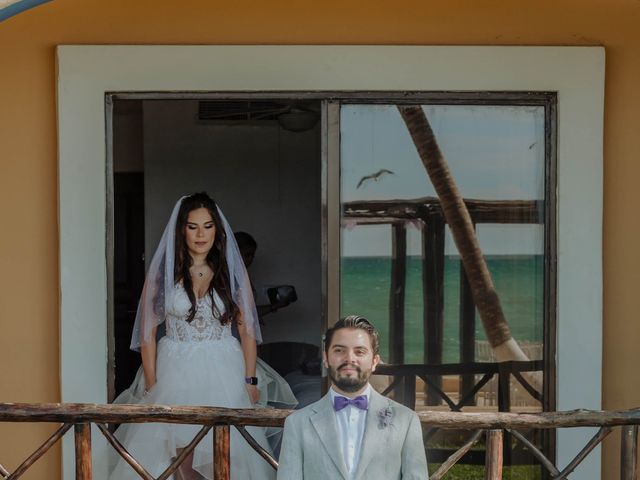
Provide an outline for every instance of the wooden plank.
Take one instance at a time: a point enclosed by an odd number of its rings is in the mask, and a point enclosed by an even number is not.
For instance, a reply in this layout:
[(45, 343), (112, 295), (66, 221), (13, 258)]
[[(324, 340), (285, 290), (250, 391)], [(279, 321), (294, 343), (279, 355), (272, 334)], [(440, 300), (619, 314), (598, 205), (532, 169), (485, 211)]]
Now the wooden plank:
[(509, 430), (509, 433), (525, 445), (525, 446), (540, 462), (552, 476), (556, 476), (560, 473), (553, 463), (531, 442), (522, 434), (516, 430)]
[(468, 441), (459, 449), (455, 452), (444, 462), (440, 466), (437, 471), (430, 476), (430, 480), (441, 480), (444, 475), (456, 464), (460, 461), (465, 454), (479, 441), (483, 432), (482, 430), (477, 430), (472, 435)]
[(404, 363), (404, 311), (406, 280), (406, 228), (404, 223), (392, 225), (392, 257), (390, 291), (389, 308), (389, 319), (390, 323), (389, 334), (389, 363)]
[(178, 455), (166, 469), (156, 480), (166, 480), (172, 476), (180, 467), (183, 463), (191, 454), (200, 441), (204, 438), (212, 427), (205, 424), (187, 446), (181, 449)]
[(121, 92), (106, 94), (114, 99), (129, 100), (179, 100), (183, 99), (194, 100), (210, 99), (215, 100), (245, 100), (249, 99), (264, 100), (270, 99), (290, 101), (292, 97), (303, 100), (323, 100), (329, 98), (345, 104), (360, 103), (389, 105), (390, 104), (410, 104), (461, 105), (466, 106), (470, 103), (481, 105), (503, 105), (511, 107), (514, 103), (518, 105), (549, 106), (557, 96), (557, 92), (514, 92), (504, 91), (496, 92), (483, 90), (479, 91), (409, 91), (405, 90), (395, 91), (364, 90), (360, 91), (346, 90), (330, 90), (296, 91), (294, 96), (290, 91), (243, 91), (234, 92), (228, 91), (219, 92), (183, 91), (149, 92)]
[[(475, 314), (475, 305), (466, 272), (461, 261), (459, 268), (460, 280), (460, 284), (459, 288), (460, 296), (459, 319), (459, 339), (460, 343), (459, 358), (460, 363), (475, 363), (475, 342), (476, 338), (475, 331), (476, 327)], [(473, 389), (475, 382), (475, 376), (470, 374), (465, 374), (460, 376), (460, 384), (459, 389), (461, 397)], [(476, 398), (475, 396), (465, 404), (470, 405), (476, 405)]]
[(472, 401), (478, 391), (487, 383), (493, 378), (493, 374), (485, 374), (477, 383), (473, 384), (470, 390), (466, 392), (460, 399), (458, 403), (458, 409), (467, 405)]
[[(59, 428), (33, 453), (23, 462), (17, 467), (11, 475), (11, 480), (16, 480), (24, 473), (62, 437), (74, 424), (66, 423)], [(9, 474), (4, 468), (0, 466), (0, 474), (9, 478)]]
[(529, 372), (542, 371), (544, 362), (540, 360), (516, 361), (486, 363), (482, 362), (475, 362), (471, 364), (446, 364), (436, 365), (414, 364), (382, 364), (377, 366), (375, 374), (392, 375), (405, 375), (409, 374), (420, 375), (428, 374), (439, 375), (458, 375), (467, 373), (478, 374), (484, 374), (489, 373), (496, 374), (500, 371), (500, 366), (507, 367), (512, 372)]
[(638, 428), (637, 424), (632, 426), (623, 426), (621, 430), (621, 477), (620, 475), (621, 480), (637, 480), (637, 466), (638, 432)]
[(214, 433), (213, 437), (214, 445), (214, 480), (230, 480), (230, 429), (229, 425), (216, 425), (214, 428)]
[(502, 480), (503, 456), (503, 434), (502, 430), (493, 429), (488, 431), (487, 430), (486, 445), (485, 480)]
[(543, 403), (543, 395), (539, 392), (524, 378), (520, 372), (514, 371), (512, 373), (514, 377), (527, 392), (535, 399), (541, 403)]
[[(156, 405), (108, 405), (86, 404), (32, 404), (0, 403), (0, 422), (26, 422), (30, 423), (51, 422), (77, 419), (84, 422), (141, 423), (162, 423), (211, 425), (222, 422), (235, 425), (282, 426), (286, 417), (291, 414), (292, 410), (264, 409), (228, 409), (216, 407), (194, 407), (182, 406), (172, 407)], [(428, 411), (417, 413), (421, 422), (425, 427), (435, 427), (449, 429), (490, 429), (494, 428), (535, 429), (549, 429), (575, 427), (612, 427), (626, 425), (640, 425), (640, 409), (621, 411), (602, 411), (578, 410), (520, 414), (501, 412), (471, 413)]]
[(403, 381), (402, 404), (415, 411), (416, 403), (416, 377), (412, 375), (408, 375), (403, 377)]
[(76, 480), (92, 480), (92, 464), (91, 441), (91, 423), (78, 423), (74, 425), (75, 447)]
[[(472, 449), (465, 454), (457, 463), (459, 465), (480, 465), (484, 466), (486, 461), (486, 452), (484, 446), (484, 434), (481, 439), (483, 443), (482, 448)], [(441, 464), (457, 451), (455, 448), (438, 448), (433, 446), (428, 448), (428, 460), (430, 464)], [(518, 454), (514, 456), (512, 466), (532, 465), (533, 461), (531, 456), (524, 449), (520, 448)], [(538, 480), (545, 480), (543, 470), (541, 478), (535, 477)], [(425, 437), (425, 443), (430, 442)], [(445, 480), (450, 480), (446, 475)], [(480, 470), (481, 474), (483, 475), (483, 470)], [(464, 431), (468, 434), (470, 431)], [(579, 479), (570, 479), (573, 480), (581, 480)], [(432, 480), (430, 475), (429, 480)]]
[(438, 385), (433, 384), (428, 376), (420, 376), (427, 385), (428, 385), (429, 389), (434, 391), (438, 394), (441, 399), (445, 401), (452, 411), (460, 411), (459, 406), (444, 392), (442, 390)]
[[(422, 260), (423, 294), (424, 311), (423, 309), (424, 355), (425, 363), (431, 365), (442, 365), (444, 318), (444, 250), (445, 224), (441, 216), (429, 216), (423, 231)], [(441, 405), (441, 396), (431, 388), (426, 388), (427, 395), (426, 400), (427, 405)], [(442, 384), (442, 377), (432, 375), (428, 378), (432, 384), (437, 385), (441, 390)]]
[(277, 460), (255, 440), (243, 426), (235, 426), (238, 431), (252, 448), (273, 468), (277, 471), (278, 465)]
[(510, 377), (511, 373), (509, 367), (508, 362), (502, 362), (498, 364), (498, 411), (502, 412), (506, 412), (510, 411)]
[[(558, 130), (557, 119), (557, 97), (551, 99), (545, 108), (545, 123), (544, 127), (545, 135), (545, 164), (544, 197), (546, 201), (539, 207), (544, 209), (544, 293), (543, 324), (544, 351), (543, 358), (545, 362), (543, 381), (543, 411), (553, 411), (557, 409), (557, 322), (558, 311), (557, 306), (557, 288), (558, 274), (557, 270), (558, 246), (557, 192), (558, 188), (557, 135)], [(557, 445), (557, 436), (555, 430), (548, 430), (543, 433), (543, 447), (551, 462), (556, 462)]]
[[(357, 222), (372, 219), (387, 219), (387, 222), (411, 219), (425, 219), (424, 212), (430, 215), (443, 216), (442, 210), (439, 199), (434, 197), (423, 197), (413, 199), (367, 200), (347, 202), (343, 204), (343, 217)], [(541, 224), (544, 220), (544, 201), (463, 199), (472, 221), (476, 223), (509, 224)]]
[[(510, 411), (510, 392), (511, 394), (510, 386), (511, 372), (509, 362), (499, 362), (498, 385), (498, 410), (501, 412), (506, 412)], [(503, 435), (503, 460), (507, 465), (511, 465), (511, 438), (510, 434), (505, 432)]]
[(609, 427), (601, 427), (599, 430), (591, 439), (587, 444), (576, 456), (561, 472), (554, 480), (565, 480), (589, 454), (595, 447), (601, 443), (604, 438), (609, 435), (612, 429)]
[(98, 423), (97, 426), (107, 440), (116, 451), (133, 469), (143, 480), (154, 480), (154, 478), (126, 449), (122, 444), (108, 429), (106, 425)]
[(209, 425), (219, 423), (245, 425), (282, 427), (286, 418), (291, 411), (268, 408), (235, 409), (218, 407), (183, 406), (127, 404), (118, 405), (108, 404), (57, 403), (46, 404), (0, 403), (0, 421), (17, 422), (41, 422), (74, 423), (85, 422), (117, 424), (124, 423), (164, 423)]

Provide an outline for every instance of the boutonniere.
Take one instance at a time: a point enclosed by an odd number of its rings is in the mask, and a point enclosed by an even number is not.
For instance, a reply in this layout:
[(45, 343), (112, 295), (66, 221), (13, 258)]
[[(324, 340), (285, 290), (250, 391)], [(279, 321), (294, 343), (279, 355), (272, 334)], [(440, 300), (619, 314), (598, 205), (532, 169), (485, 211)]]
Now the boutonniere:
[(389, 425), (393, 426), (392, 423), (393, 412), (393, 408), (390, 404), (383, 408), (378, 411), (379, 427), (381, 429), (387, 428)]

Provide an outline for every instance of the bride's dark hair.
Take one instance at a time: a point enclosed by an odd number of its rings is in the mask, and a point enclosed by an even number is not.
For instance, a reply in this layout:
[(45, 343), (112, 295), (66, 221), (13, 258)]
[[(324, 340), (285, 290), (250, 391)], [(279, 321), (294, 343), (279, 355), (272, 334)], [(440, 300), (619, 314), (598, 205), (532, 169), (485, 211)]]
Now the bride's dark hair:
[(214, 311), (216, 310), (216, 304), (213, 298), (214, 288), (224, 304), (224, 312), (220, 312), (220, 323), (226, 324), (235, 320), (239, 313), (239, 309), (233, 299), (231, 291), (229, 270), (226, 259), (227, 237), (224, 226), (219, 215), (216, 203), (204, 192), (191, 194), (182, 201), (176, 220), (174, 278), (176, 283), (181, 281), (191, 303), (191, 307), (187, 321), (192, 322), (196, 312), (196, 299), (193, 290), (193, 285), (189, 269), (193, 265), (193, 260), (190, 254), (185, 239), (185, 231), (189, 213), (194, 210), (201, 208), (206, 208), (212, 217), (216, 230), (213, 245), (207, 255), (206, 260), (214, 274), (208, 288), (208, 294), (211, 298)]

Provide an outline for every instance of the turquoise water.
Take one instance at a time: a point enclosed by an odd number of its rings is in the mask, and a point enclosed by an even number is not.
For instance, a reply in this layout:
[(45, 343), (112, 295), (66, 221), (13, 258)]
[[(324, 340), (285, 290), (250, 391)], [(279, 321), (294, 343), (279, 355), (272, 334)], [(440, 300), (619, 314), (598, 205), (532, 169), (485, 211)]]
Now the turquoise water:
[[(487, 262), (513, 335), (518, 341), (543, 342), (544, 282), (544, 258), (540, 255), (526, 256), (499, 256), (487, 257)], [(356, 313), (365, 316), (375, 324), (381, 335), (381, 354), (383, 359), (388, 358), (388, 318), (391, 260), (387, 257), (343, 257), (341, 268), (341, 311), (343, 315)], [(423, 363), (423, 313), (421, 263), (420, 257), (407, 257), (407, 278), (405, 302), (405, 363)], [(444, 317), (444, 362), (459, 362), (459, 311), (460, 261), (458, 256), (445, 257), (444, 292), (445, 296)], [(476, 338), (481, 341), (486, 339), (480, 320), (476, 313)]]

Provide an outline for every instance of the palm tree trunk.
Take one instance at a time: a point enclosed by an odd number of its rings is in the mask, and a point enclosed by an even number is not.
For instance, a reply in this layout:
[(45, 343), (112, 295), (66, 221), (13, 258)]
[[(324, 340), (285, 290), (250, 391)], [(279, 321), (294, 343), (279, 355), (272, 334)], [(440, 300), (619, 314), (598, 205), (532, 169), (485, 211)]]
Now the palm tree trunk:
[(474, 301), (478, 310), (488, 339), (498, 361), (519, 360), (529, 360), (512, 337), (508, 323), (506, 319), (490, 273), (476, 237), (471, 218), (446, 161), (439, 148), (433, 132), (421, 106), (408, 105), (398, 107), (440, 201), (446, 223), (448, 224), (461, 257), (462, 263), (468, 278)]

